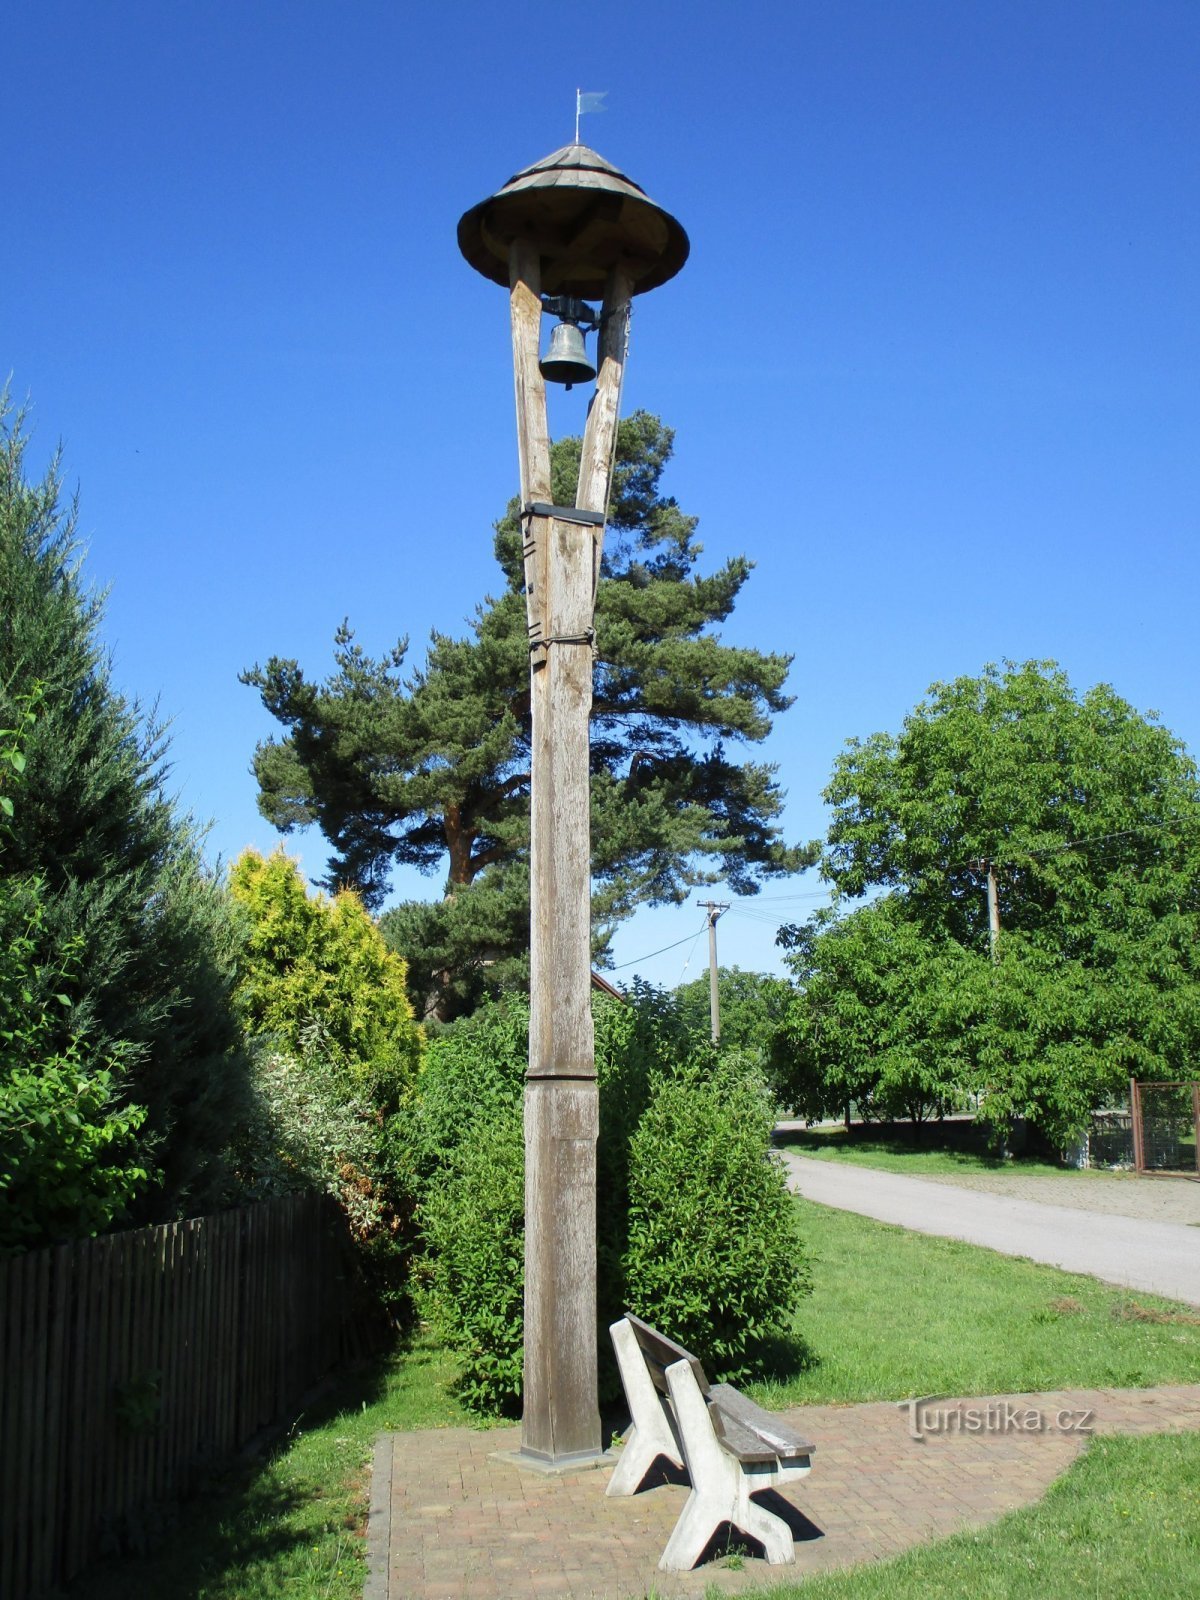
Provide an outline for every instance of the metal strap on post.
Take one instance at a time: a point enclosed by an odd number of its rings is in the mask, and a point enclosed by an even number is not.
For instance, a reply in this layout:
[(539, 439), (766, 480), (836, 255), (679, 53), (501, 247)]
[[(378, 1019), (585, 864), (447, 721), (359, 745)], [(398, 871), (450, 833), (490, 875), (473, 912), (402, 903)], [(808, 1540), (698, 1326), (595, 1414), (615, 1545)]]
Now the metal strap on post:
[(595, 649), (595, 630), (589, 628), (584, 633), (569, 635), (554, 635), (544, 638), (540, 638), (530, 643), (530, 651), (546, 647), (552, 644), (585, 644)]
[(571, 507), (562, 507), (542, 502), (531, 502), (524, 507), (520, 513), (522, 520), (532, 517), (543, 517), (587, 527), (604, 527), (606, 519), (605, 514)]

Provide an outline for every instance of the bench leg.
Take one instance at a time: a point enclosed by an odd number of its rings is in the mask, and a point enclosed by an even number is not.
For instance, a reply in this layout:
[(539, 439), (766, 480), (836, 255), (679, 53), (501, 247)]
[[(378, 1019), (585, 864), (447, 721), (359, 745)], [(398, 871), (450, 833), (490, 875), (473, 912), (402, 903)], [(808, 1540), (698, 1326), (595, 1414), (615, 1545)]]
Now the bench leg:
[(753, 1480), (743, 1475), (740, 1487), (737, 1512), (731, 1520), (737, 1529), (762, 1543), (768, 1564), (783, 1564), (795, 1562), (794, 1539), (791, 1530), (784, 1520), (750, 1498), (756, 1486)]
[(683, 1457), (666, 1406), (659, 1396), (649, 1375), (635, 1336), (627, 1322), (623, 1319), (613, 1325), (610, 1330), (633, 1423), (606, 1489), (607, 1496), (627, 1496), (635, 1494), (655, 1461), (662, 1456), (682, 1471)]
[(687, 1571), (694, 1568), (717, 1528), (724, 1522), (731, 1520), (730, 1513), (733, 1508), (727, 1501), (703, 1495), (693, 1489), (677, 1522), (658, 1565), (661, 1570), (671, 1572)]
[(775, 1472), (746, 1475), (740, 1464), (719, 1444), (704, 1400), (688, 1362), (677, 1362), (666, 1373), (692, 1490), (659, 1563), (660, 1570), (681, 1571), (693, 1568), (717, 1529), (725, 1522), (761, 1543), (771, 1565), (794, 1561), (794, 1539), (786, 1523), (750, 1498), (755, 1489), (773, 1486)]
[(768, 1563), (773, 1565), (793, 1563), (795, 1559), (794, 1540), (790, 1529), (783, 1520), (751, 1499), (754, 1483), (743, 1478), (740, 1486), (723, 1495), (700, 1493), (693, 1489), (659, 1562), (660, 1570), (677, 1572), (693, 1569), (718, 1528), (724, 1523), (762, 1544)]

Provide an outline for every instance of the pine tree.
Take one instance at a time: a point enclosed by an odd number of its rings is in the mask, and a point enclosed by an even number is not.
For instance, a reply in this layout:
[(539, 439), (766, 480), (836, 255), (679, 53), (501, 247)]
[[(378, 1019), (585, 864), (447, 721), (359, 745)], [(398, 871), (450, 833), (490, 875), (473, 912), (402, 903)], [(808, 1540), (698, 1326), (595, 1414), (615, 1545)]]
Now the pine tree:
[[(506, 588), (480, 606), (467, 639), (434, 633), (425, 666), (405, 677), (406, 640), (378, 661), (367, 656), (344, 624), (335, 640), (336, 673), (323, 684), (309, 682), (296, 661), (275, 658), (243, 675), (288, 732), (259, 746), (255, 759), (260, 809), (281, 831), (316, 823), (334, 847), (326, 884), (352, 886), (372, 905), (384, 898), (393, 862), (448, 872), (441, 906), (409, 905), (385, 918), (390, 936), (409, 958), (414, 982), (433, 985), (442, 1013), (467, 1003), (480, 982), (520, 981), (528, 939), (529, 669), (518, 507), (514, 500), (497, 526), (495, 550)], [(597, 606), (591, 763), (595, 947), (600, 957), (616, 924), (642, 903), (681, 902), (693, 886), (721, 877), (737, 893), (754, 893), (762, 877), (796, 871), (805, 856), (784, 842), (778, 823), (783, 799), (770, 765), (734, 759), (730, 745), (760, 742), (791, 699), (782, 692), (791, 657), (723, 644), (714, 628), (730, 615), (752, 566), (738, 557), (708, 576), (700, 573), (696, 522), (659, 491), (674, 437), (657, 419), (639, 412), (622, 423)], [(555, 503), (574, 503), (581, 441), (558, 441), (551, 454)]]

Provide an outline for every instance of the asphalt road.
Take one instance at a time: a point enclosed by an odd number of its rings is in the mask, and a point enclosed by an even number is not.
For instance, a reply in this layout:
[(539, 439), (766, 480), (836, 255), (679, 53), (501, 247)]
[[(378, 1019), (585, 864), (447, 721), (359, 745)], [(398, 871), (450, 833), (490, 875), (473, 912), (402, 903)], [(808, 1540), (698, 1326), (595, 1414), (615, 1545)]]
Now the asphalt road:
[(1133, 1218), (977, 1191), (941, 1182), (806, 1157), (784, 1148), (780, 1152), (790, 1172), (790, 1187), (808, 1199), (924, 1233), (962, 1240), (1136, 1289), (1200, 1306), (1200, 1228), (1181, 1223)]

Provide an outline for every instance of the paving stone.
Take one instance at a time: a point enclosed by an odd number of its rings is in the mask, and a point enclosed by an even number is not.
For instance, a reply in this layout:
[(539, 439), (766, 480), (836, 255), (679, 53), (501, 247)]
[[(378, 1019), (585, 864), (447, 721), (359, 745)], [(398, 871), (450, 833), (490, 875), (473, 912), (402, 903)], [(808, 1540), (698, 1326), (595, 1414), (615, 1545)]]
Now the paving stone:
[(781, 1414), (817, 1444), (813, 1472), (785, 1496), (799, 1513), (795, 1566), (777, 1570), (749, 1555), (739, 1569), (711, 1561), (692, 1574), (664, 1574), (656, 1566), (688, 1494), (684, 1486), (666, 1485), (627, 1499), (606, 1499), (607, 1470), (543, 1478), (493, 1458), (494, 1452), (518, 1447), (518, 1430), (447, 1429), (395, 1435), (376, 1449), (369, 1534), (369, 1600), (507, 1600), (523, 1595), (560, 1596), (573, 1600), (638, 1600), (652, 1589), (664, 1597), (703, 1596), (708, 1586), (732, 1595), (764, 1584), (771, 1576), (804, 1574), (884, 1557), (965, 1526), (980, 1527), (1013, 1507), (1033, 1503), (1082, 1450), (1090, 1435), (1056, 1428), (1058, 1413), (1093, 1411), (1095, 1432), (1141, 1432), (1200, 1427), (1200, 1384), (1145, 1390), (1074, 1390), (1040, 1394), (940, 1399), (933, 1404), (941, 1416), (983, 1411), (999, 1429), (1013, 1412), (1037, 1411), (1049, 1424), (1041, 1431), (948, 1431), (912, 1438), (908, 1411), (889, 1403), (804, 1407)]

